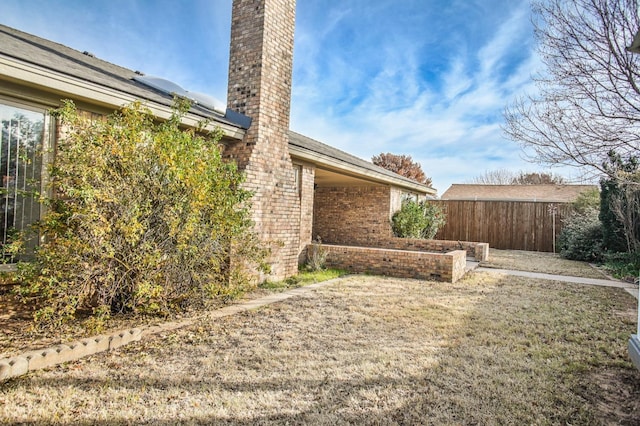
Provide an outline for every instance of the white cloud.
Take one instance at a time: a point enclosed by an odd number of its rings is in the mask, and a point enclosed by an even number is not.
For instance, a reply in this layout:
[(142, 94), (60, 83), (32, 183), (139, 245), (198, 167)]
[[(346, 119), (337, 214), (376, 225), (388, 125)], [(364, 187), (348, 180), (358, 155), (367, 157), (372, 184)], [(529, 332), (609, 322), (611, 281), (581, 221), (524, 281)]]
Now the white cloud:
[[(381, 152), (406, 153), (419, 160), (442, 193), (451, 182), (464, 182), (488, 169), (499, 168), (536, 169), (519, 158), (519, 146), (503, 139), (500, 127), (504, 106), (524, 90), (533, 91), (530, 76), (540, 68), (539, 58), (532, 52), (532, 36), (528, 13), (529, 1), (523, 0), (517, 3), (507, 0), (424, 1), (356, 0), (349, 1), (298, 1), (292, 109), (292, 129), (367, 159)], [(152, 9), (141, 2), (92, 2), (90, 7), (72, 7), (64, 0), (4, 0), (0, 22), (82, 50), (88, 50), (111, 62), (173, 80), (189, 90), (200, 91), (223, 99), (226, 95), (231, 1), (192, 0), (176, 6), (175, 1), (159, 0)]]
[[(361, 71), (349, 69), (348, 64), (362, 62), (357, 58), (351, 58), (330, 69), (332, 75), (323, 75), (314, 80), (295, 79), (292, 126), (298, 131), (367, 159), (381, 152), (407, 153), (423, 163), (423, 167), (441, 193), (452, 182), (465, 182), (489, 169), (499, 168), (532, 169), (520, 156), (520, 147), (504, 139), (500, 128), (504, 106), (520, 91), (531, 86), (530, 74), (540, 64), (532, 49), (527, 2), (520, 2), (492, 33), (493, 28), (485, 29), (491, 35), (481, 47), (474, 49), (462, 43), (456, 51), (444, 50), (430, 53), (430, 57), (439, 54), (446, 65), (440, 74), (428, 78), (424, 71), (431, 66), (425, 62), (423, 46), (418, 42), (389, 36), (389, 42), (377, 47), (384, 54), (374, 74), (369, 76), (365, 84), (359, 84), (363, 76)], [(446, 34), (450, 39), (463, 40), (470, 38), (455, 34)], [(336, 92), (341, 102), (334, 103)], [(341, 49), (336, 44), (331, 49)]]
[(226, 90), (231, 12), (231, 0), (223, 1), (194, 0), (178, 4), (169, 0), (161, 0), (153, 3), (137, 1), (92, 1), (80, 7), (64, 0), (3, 0), (0, 22), (23, 31), (37, 35), (81, 51), (90, 51), (98, 57), (121, 66), (169, 79), (192, 91), (201, 91), (222, 99), (226, 98)]
[(472, 87), (473, 81), (467, 73), (466, 68), (466, 62), (464, 59), (464, 55), (460, 55), (457, 57), (452, 59), (450, 68), (444, 75), (442, 79), (444, 88), (443, 93), (446, 99), (452, 100), (459, 96)]

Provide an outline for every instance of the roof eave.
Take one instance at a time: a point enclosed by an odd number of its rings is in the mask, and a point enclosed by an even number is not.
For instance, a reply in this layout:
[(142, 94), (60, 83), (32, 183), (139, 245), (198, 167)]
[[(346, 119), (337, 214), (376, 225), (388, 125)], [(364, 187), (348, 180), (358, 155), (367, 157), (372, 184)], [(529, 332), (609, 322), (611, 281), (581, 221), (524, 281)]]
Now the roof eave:
[[(47, 91), (54, 91), (63, 98), (67, 97), (111, 108), (120, 108), (139, 100), (143, 100), (146, 107), (150, 109), (153, 115), (161, 119), (169, 119), (173, 112), (171, 106), (162, 104), (145, 99), (141, 99), (131, 94), (110, 88), (65, 74), (6, 56), (0, 54), (0, 77), (28, 86)], [(223, 122), (212, 120), (207, 128), (212, 129), (218, 127), (223, 131), (225, 136), (235, 139), (244, 139), (245, 130)], [(181, 121), (187, 126), (194, 127), (207, 118), (191, 113), (187, 113)]]
[(417, 182), (411, 182), (399, 177), (398, 179), (374, 171), (361, 168), (347, 162), (306, 149), (289, 143), (289, 153), (293, 158), (310, 162), (324, 167), (330, 170), (341, 172), (353, 177), (363, 178), (378, 183), (389, 184), (409, 190), (428, 195), (434, 195), (438, 192), (432, 188)]

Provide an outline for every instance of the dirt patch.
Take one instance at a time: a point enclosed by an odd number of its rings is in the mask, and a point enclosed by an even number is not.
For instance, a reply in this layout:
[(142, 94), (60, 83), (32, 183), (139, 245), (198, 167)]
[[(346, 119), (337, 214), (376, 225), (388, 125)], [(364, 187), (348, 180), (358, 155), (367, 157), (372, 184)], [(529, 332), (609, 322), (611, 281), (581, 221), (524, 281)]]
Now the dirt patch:
[(637, 395), (640, 395), (640, 381), (637, 380), (637, 374), (633, 371), (618, 370), (603, 370), (595, 372), (591, 375), (591, 383), (595, 384), (596, 392), (591, 391), (586, 397), (595, 407), (604, 423), (609, 424), (618, 424), (620, 419), (628, 418), (629, 413), (635, 413), (636, 419), (640, 419), (640, 400)]
[[(40, 349), (74, 341), (99, 334), (107, 334), (126, 329), (137, 327), (155, 325), (170, 321), (175, 321), (202, 316), (203, 312), (195, 312), (183, 314), (176, 314), (171, 317), (161, 318), (152, 316), (132, 315), (119, 315), (105, 322), (103, 327), (96, 331), (86, 327), (82, 318), (70, 323), (61, 325), (55, 330), (40, 330), (34, 327), (34, 315), (36, 308), (23, 300), (11, 291), (11, 286), (0, 286), (0, 336), (0, 358), (8, 358), (32, 350)], [(256, 291), (254, 296), (259, 297), (264, 291)]]
[(30, 322), (33, 318), (33, 308), (20, 300), (13, 292), (15, 286), (3, 284), (4, 285), (0, 285), (0, 327), (4, 330), (10, 332), (18, 332), (23, 329), (18, 325), (22, 322)]
[(6, 352), (14, 348), (26, 347), (30, 345), (32, 337), (29, 331), (33, 318), (34, 308), (23, 302), (13, 293), (14, 285), (1, 284), (0, 287), (0, 329), (2, 332), (0, 335), (0, 359)]

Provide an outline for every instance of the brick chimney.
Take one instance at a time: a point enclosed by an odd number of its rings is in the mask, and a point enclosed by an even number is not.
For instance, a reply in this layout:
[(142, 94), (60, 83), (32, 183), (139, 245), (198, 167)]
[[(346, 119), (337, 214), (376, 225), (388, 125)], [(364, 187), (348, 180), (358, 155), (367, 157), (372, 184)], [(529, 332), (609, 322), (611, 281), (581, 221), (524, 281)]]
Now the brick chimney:
[(225, 156), (234, 159), (247, 176), (245, 187), (255, 193), (252, 199), (252, 213), (256, 231), (262, 241), (268, 244), (272, 250), (271, 262), (272, 270), (270, 278), (281, 279), (297, 273), (300, 236), (300, 200), (296, 189), (294, 173), (288, 149), (288, 133), (289, 127), (295, 15), (295, 0), (233, 0), (228, 93), (227, 98), (228, 108), (251, 117), (252, 123), (243, 141), (227, 147)]

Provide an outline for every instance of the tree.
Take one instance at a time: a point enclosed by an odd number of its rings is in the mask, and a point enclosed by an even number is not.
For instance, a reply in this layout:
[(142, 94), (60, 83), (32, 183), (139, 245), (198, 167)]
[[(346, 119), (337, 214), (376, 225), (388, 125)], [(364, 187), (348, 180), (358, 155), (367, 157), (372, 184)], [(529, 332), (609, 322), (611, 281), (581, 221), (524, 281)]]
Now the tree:
[(541, 59), (547, 72), (534, 77), (538, 92), (521, 98), (505, 110), (504, 131), (509, 138), (519, 143), (530, 158), (540, 164), (584, 166), (586, 172), (607, 173), (604, 165), (611, 150), (625, 157), (637, 155), (640, 148), (640, 76), (638, 68), (640, 57), (625, 51), (638, 29), (638, 0), (538, 0), (533, 3), (534, 25)]
[(636, 170), (635, 172), (621, 172), (619, 179), (620, 184), (618, 193), (612, 198), (610, 206), (611, 209), (621, 224), (625, 238), (628, 253), (640, 253), (640, 171)]
[(411, 156), (407, 155), (399, 155), (388, 153), (383, 153), (372, 157), (372, 162), (378, 166), (386, 169), (410, 179), (426, 185), (431, 186), (432, 182), (431, 178), (426, 176), (419, 163), (413, 161)]
[(588, 210), (591, 209), (595, 210), (599, 212), (600, 209), (601, 199), (600, 191), (595, 188), (582, 191), (571, 204), (572, 210), (579, 213), (583, 213)]
[(494, 185), (528, 185), (551, 184), (562, 184), (566, 183), (564, 177), (552, 173), (534, 172), (527, 172), (521, 171), (517, 174), (507, 169), (496, 169), (498, 170), (487, 171), (482, 175), (473, 178), (472, 183)]
[(512, 171), (502, 168), (504, 169), (490, 170), (486, 170), (483, 174), (472, 179), (471, 183), (477, 184), (496, 185), (510, 185), (516, 176)]
[(562, 176), (551, 173), (530, 172), (530, 173), (521, 172), (518, 176), (513, 179), (512, 184), (519, 185), (537, 185), (554, 184), (558, 185), (567, 183)]
[(602, 224), (604, 245), (607, 250), (614, 252), (631, 252), (640, 250), (640, 165), (636, 157), (631, 157), (625, 161), (618, 155), (612, 152), (609, 156), (609, 161), (604, 166), (607, 170), (607, 177), (601, 180), (601, 193), (600, 220)]

